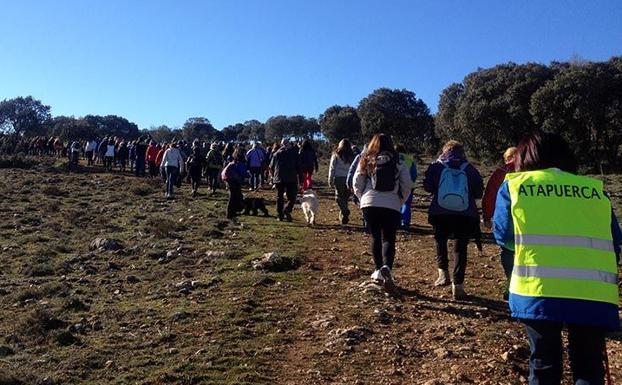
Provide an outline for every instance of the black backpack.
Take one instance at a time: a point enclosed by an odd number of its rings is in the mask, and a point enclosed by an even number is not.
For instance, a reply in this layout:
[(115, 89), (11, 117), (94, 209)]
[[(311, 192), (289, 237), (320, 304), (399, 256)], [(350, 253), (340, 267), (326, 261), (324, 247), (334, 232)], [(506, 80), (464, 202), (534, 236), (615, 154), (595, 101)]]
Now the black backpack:
[(397, 180), (397, 169), (398, 161), (396, 156), (388, 152), (381, 152), (376, 158), (376, 167), (375, 171), (371, 176), (372, 188), (377, 191), (387, 192), (395, 190), (395, 184)]

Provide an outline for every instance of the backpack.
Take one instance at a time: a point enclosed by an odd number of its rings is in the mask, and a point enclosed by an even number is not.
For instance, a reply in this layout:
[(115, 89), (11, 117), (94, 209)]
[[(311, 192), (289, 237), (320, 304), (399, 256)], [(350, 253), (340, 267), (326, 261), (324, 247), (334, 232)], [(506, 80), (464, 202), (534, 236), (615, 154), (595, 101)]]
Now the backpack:
[(383, 192), (393, 191), (395, 188), (395, 183), (398, 177), (397, 174), (397, 157), (387, 152), (381, 152), (376, 158), (376, 171), (371, 175), (372, 189)]
[(468, 165), (468, 162), (464, 162), (458, 169), (450, 168), (447, 164), (443, 163), (444, 168), (440, 176), (437, 198), (439, 206), (445, 209), (452, 211), (461, 212), (467, 210), (469, 206), (469, 196), (468, 179), (465, 170)]

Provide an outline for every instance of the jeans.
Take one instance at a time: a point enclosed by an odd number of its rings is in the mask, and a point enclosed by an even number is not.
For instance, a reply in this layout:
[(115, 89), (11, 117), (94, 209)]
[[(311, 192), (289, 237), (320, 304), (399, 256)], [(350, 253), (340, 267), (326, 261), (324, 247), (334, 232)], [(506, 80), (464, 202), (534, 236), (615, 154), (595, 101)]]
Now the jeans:
[[(279, 218), (283, 218), (285, 214), (290, 214), (293, 210), (295, 203), (298, 188), (297, 183), (277, 183), (277, 212)], [(286, 195), (288, 202), (286, 207), (284, 209), (284, 194)]]
[(336, 177), (334, 181), (335, 187), (335, 196), (336, 202), (340, 210), (339, 218), (343, 221), (344, 217), (346, 220), (349, 218), (350, 212), (348, 207), (348, 203), (350, 199), (350, 191), (347, 187), (346, 182), (346, 177)]
[[(564, 324), (560, 322), (541, 320), (522, 320), (526, 328), (531, 351), (529, 367), (529, 385), (557, 385), (561, 383), (563, 369), (562, 354), (563, 348), (561, 334)], [(568, 354), (574, 385), (604, 385), (604, 369), (605, 329), (586, 325), (568, 324)]]
[(242, 188), (240, 183), (232, 182), (228, 182), (229, 198), (227, 209), (227, 218), (231, 219), (238, 215), (238, 214), (243, 208), (243, 201)]
[(411, 192), (405, 203), (401, 206), (400, 212), (401, 216), (401, 225), (404, 226), (410, 226), (411, 218), (412, 203), (413, 199), (413, 193), (411, 189)]
[(174, 187), (179, 176), (179, 171), (178, 167), (172, 166), (166, 166), (166, 194), (170, 196), (172, 196), (174, 191)]
[(400, 219), (400, 214), (398, 211), (381, 207), (364, 207), (362, 210), (366, 219), (368, 230), (371, 235), (371, 250), (373, 257), (376, 270), (379, 270), (383, 265), (387, 265), (392, 270), (395, 254), (395, 250), (396, 234)]
[(250, 167), (250, 176), (251, 174), (250, 182), (251, 188), (256, 189), (260, 188), (261, 186), (261, 171), (262, 171), (261, 167)]
[(466, 216), (458, 215), (439, 215), (431, 218), (431, 221), (434, 228), (434, 237), (436, 242), (437, 256), (437, 268), (444, 270), (448, 270), (448, 250), (447, 243), (449, 238), (453, 236), (455, 239), (454, 252), (455, 264), (453, 274), (453, 283), (458, 285), (463, 284), (467, 265), (467, 250), (470, 234), (470, 228), (472, 219)]

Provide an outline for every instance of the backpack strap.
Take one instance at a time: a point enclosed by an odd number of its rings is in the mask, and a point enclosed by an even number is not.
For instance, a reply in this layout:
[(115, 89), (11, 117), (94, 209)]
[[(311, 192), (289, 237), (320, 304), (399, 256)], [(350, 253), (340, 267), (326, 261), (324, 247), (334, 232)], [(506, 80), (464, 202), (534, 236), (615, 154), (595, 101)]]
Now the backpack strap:
[(465, 171), (466, 167), (470, 164), (469, 163), (465, 161), (460, 167), (459, 169), (462, 171)]

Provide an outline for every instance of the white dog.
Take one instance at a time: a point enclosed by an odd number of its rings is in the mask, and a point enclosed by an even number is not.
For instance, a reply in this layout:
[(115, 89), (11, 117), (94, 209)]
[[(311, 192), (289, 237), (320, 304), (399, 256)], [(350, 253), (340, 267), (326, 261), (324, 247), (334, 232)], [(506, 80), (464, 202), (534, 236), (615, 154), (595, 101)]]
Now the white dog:
[(301, 202), (301, 207), (303, 211), (308, 225), (315, 225), (315, 221), (319, 206), (319, 200), (317, 194), (311, 189), (309, 189), (305, 191), (304, 190)]

